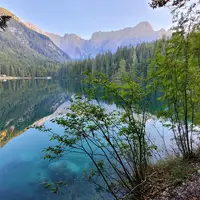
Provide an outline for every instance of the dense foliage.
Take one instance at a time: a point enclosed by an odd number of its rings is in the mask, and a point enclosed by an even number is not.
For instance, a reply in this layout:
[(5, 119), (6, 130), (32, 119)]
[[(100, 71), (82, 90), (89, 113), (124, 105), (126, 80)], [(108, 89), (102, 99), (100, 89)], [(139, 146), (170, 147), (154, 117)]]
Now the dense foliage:
[[(5, 74), (3, 75), (18, 77), (39, 77), (54, 76), (61, 65), (61, 64), (57, 62), (49, 61), (47, 59), (35, 60), (32, 56), (28, 57), (23, 57), (23, 58), (19, 55), (23, 55), (22, 50), (19, 54), (14, 53), (9, 47), (8, 49), (6, 44), (4, 47), (4, 43), (0, 41), (0, 43), (3, 43), (3, 45), (0, 45), (0, 75)], [(21, 50), (18, 47), (19, 51)]]

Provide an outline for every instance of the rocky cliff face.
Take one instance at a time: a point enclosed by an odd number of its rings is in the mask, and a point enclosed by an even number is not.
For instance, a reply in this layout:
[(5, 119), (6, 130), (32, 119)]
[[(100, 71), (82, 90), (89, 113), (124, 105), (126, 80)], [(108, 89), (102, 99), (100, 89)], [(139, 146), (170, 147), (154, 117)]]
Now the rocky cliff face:
[[(93, 33), (91, 39), (85, 40), (74, 34), (66, 34), (62, 37), (51, 33), (44, 32), (35, 28), (35, 30), (47, 36), (61, 49), (65, 52), (68, 53), (71, 58), (77, 59), (81, 59), (89, 57), (93, 57), (99, 53), (103, 53), (107, 51), (115, 52), (119, 46), (123, 46), (136, 45), (142, 42), (150, 42), (159, 39), (164, 35), (168, 36), (172, 33), (163, 29), (156, 31), (154, 30), (149, 22), (142, 22), (133, 27), (125, 28), (117, 31), (103, 32), (101, 31)], [(33, 26), (29, 26), (30, 29)]]

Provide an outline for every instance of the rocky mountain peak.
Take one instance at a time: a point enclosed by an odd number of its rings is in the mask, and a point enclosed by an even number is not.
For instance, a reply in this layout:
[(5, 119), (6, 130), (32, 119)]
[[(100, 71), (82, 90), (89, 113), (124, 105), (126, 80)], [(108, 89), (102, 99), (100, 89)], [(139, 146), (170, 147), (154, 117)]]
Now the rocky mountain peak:
[(81, 39), (78, 35), (74, 34), (67, 34), (67, 32), (64, 36), (65, 39), (74, 40), (81, 40)]
[(152, 31), (153, 31), (152, 25), (147, 21), (142, 21), (144, 22), (141, 22), (134, 27), (135, 28), (142, 30), (144, 30), (149, 31), (147, 30)]

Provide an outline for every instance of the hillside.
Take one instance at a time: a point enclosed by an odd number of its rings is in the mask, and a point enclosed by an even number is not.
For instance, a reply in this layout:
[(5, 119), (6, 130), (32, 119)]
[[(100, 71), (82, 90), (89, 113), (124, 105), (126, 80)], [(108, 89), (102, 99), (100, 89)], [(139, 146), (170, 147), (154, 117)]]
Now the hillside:
[(37, 66), (43, 70), (41, 71), (48, 71), (48, 68), (54, 68), (57, 63), (69, 61), (70, 57), (56, 46), (49, 38), (44, 35), (37, 32), (29, 28), (23, 24), (18, 17), (6, 10), (0, 7), (0, 15), (9, 15), (13, 17), (8, 23), (8, 27), (5, 32), (1, 31), (0, 34), (0, 74), (15, 75), (32, 75), (33, 71), (36, 71)]

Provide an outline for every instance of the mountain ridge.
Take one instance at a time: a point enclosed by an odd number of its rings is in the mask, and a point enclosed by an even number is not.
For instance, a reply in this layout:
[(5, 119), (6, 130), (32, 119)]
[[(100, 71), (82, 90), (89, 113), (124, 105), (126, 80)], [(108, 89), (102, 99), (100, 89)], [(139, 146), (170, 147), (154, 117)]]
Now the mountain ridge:
[(127, 27), (119, 30), (111, 31), (97, 31), (92, 34), (90, 39), (84, 39), (79, 36), (75, 34), (69, 34), (67, 33), (62, 36), (57, 34), (46, 32), (40, 29), (31, 23), (31, 26), (28, 22), (24, 24), (30, 28), (34, 27), (34, 30), (46, 35), (48, 37), (62, 50), (67, 53), (71, 57), (75, 59), (82, 59), (90, 57), (94, 57), (100, 53), (104, 53), (107, 51), (111, 51), (112, 53), (116, 52), (117, 48), (121, 46), (127, 46), (131, 45), (135, 46), (140, 43), (145, 42), (151, 42), (161, 38), (164, 35), (168, 36), (171, 35), (171, 31), (163, 28), (158, 30), (154, 30), (151, 24), (147, 21), (143, 21), (132, 27)]
[[(67, 33), (62, 36), (58, 34), (50, 33), (43, 30), (39, 28), (30, 22), (23, 22), (17, 17), (11, 13), (14, 17), (29, 29), (32, 30), (49, 38), (53, 43), (57, 47), (68, 55), (73, 59), (82, 59), (90, 57), (94, 57), (98, 54), (104, 53), (108, 51), (115, 53), (118, 47), (127, 46), (132, 45), (130, 46), (135, 46), (143, 42), (152, 42), (158, 39), (161, 39), (163, 35), (169, 36), (172, 33), (168, 30), (162, 29), (158, 30), (154, 30), (151, 24), (147, 21), (143, 21), (132, 27), (127, 27), (119, 30), (111, 31), (97, 31), (92, 34), (90, 39), (84, 39), (77, 35), (73, 33)], [(7, 9), (3, 9), (3, 12), (8, 13)], [(2, 9), (1, 7), (0, 13)]]
[(124, 30), (128, 30), (136, 27), (139, 25), (147, 23), (150, 25), (151, 29), (152, 30), (156, 32), (169, 32), (170, 30), (171, 29), (167, 29), (161, 28), (157, 30), (154, 29), (150, 22), (146, 21), (142, 21), (140, 22), (134, 26), (129, 27), (125, 27), (117, 30), (100, 31), (96, 31), (92, 33), (91, 37), (88, 39), (83, 38), (79, 35), (75, 33), (65, 33), (62, 35), (61, 35), (57, 33), (51, 33), (47, 31), (45, 31), (42, 29), (38, 27), (31, 22), (23, 22), (27, 27), (31, 29), (46, 35), (50, 34), (61, 37), (62, 38), (68, 36), (75, 36), (79, 39), (85, 40), (89, 40), (93, 39), (94, 35), (100, 33), (110, 33), (119, 32)]

